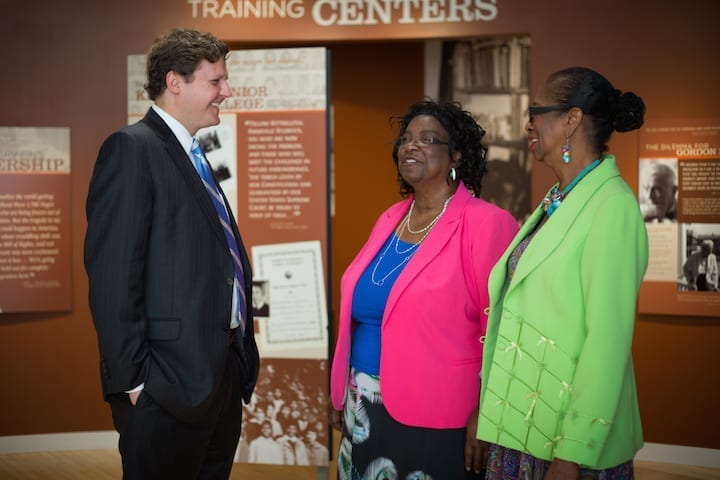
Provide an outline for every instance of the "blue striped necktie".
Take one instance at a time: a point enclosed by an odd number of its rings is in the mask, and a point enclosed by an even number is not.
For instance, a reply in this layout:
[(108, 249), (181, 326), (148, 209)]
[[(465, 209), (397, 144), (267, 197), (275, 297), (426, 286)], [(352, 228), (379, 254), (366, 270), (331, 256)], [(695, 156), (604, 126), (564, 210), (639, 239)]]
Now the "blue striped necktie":
[(244, 287), (244, 275), (237, 243), (230, 222), (229, 216), (211, 170), (206, 160), (202, 149), (196, 137), (193, 140), (191, 150), (194, 165), (199, 174), (217, 212), (228, 246), (233, 262), (235, 273), (235, 284), (238, 286), (237, 291), (237, 303), (239, 318), (238, 317), (240, 331), (244, 336), (245, 322), (246, 301)]

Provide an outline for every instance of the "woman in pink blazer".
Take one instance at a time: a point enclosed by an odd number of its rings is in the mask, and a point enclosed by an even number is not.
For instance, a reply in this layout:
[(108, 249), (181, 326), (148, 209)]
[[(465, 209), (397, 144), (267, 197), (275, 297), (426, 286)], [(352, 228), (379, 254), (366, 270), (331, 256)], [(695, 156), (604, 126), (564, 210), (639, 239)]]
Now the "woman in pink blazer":
[(338, 336), (331, 372), (331, 424), (343, 433), (338, 459), (338, 479), (365, 478), (414, 478), (453, 479), (472, 478), (478, 472), (467, 472), (474, 459), (484, 454), (475, 436), (482, 348), (488, 302), (487, 279), (490, 271), (519, 228), (514, 218), (507, 212), (476, 197), (485, 168), (486, 148), (480, 144), (484, 132), (471, 116), (456, 103), (439, 104), (428, 101), (413, 104), (399, 122), (399, 134), (393, 152), (403, 199), (380, 216), (367, 242), (342, 276)]

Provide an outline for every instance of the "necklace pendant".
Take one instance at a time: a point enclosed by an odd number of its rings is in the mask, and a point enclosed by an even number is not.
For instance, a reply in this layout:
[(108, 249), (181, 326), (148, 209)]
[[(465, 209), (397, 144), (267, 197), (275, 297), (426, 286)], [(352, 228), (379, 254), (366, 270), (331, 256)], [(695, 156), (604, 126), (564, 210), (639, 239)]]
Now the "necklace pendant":
[(549, 203), (545, 209), (547, 216), (551, 216), (554, 211), (559, 207), (561, 203), (561, 199), (560, 198), (556, 198)]
[(602, 162), (602, 156), (589, 164), (569, 183), (561, 192), (556, 184), (542, 202), (543, 209), (547, 215), (549, 217), (560, 205), (569, 192), (574, 188), (576, 184)]
[(549, 216), (558, 208), (564, 198), (564, 194), (555, 185), (551, 190), (547, 196), (543, 199), (542, 204), (543, 209), (545, 213)]

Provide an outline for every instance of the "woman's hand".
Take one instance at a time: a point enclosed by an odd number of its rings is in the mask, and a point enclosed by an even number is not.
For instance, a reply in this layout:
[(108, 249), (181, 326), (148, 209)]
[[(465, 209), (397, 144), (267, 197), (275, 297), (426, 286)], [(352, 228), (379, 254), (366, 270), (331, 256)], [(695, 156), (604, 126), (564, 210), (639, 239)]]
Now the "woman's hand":
[(579, 477), (579, 465), (575, 463), (556, 458), (551, 463), (551, 465), (544, 477), (544, 480), (577, 480)]
[(486, 464), (487, 448), (487, 444), (477, 439), (476, 437), (478, 418), (478, 411), (476, 408), (468, 420), (466, 426), (466, 436), (464, 452), (465, 460), (465, 467), (467, 471), (472, 471), (479, 475)]
[(332, 428), (342, 433), (343, 423), (343, 411), (339, 411), (334, 409), (332, 402), (330, 398), (328, 398), (327, 407), (328, 421)]

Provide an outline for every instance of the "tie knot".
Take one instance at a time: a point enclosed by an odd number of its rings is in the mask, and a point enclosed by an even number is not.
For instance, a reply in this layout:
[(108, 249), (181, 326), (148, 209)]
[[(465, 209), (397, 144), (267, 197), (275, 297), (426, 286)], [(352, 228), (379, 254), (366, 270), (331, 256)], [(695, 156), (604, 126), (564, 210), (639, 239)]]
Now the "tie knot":
[(198, 155), (202, 157), (203, 152), (198, 140), (195, 136), (193, 139), (191, 147), (191, 151), (193, 154)]

